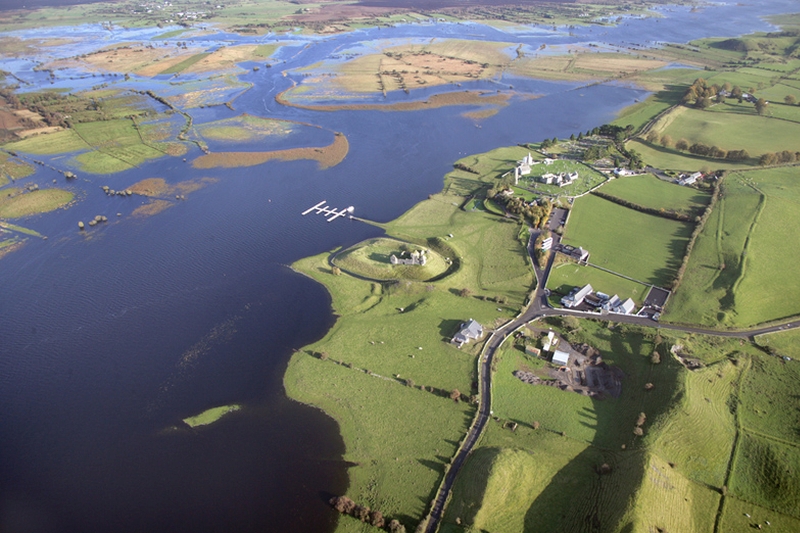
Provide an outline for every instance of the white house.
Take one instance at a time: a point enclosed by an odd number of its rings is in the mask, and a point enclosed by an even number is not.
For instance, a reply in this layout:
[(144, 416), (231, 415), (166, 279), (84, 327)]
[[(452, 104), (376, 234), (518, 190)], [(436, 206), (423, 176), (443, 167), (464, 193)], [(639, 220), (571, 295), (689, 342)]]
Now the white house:
[(456, 334), (450, 342), (460, 348), (471, 340), (475, 340), (480, 339), (483, 335), (483, 327), (478, 322), (471, 318), (466, 322), (461, 324), (460, 330)]
[(555, 336), (553, 330), (549, 331), (547, 336), (543, 343), (543, 346), (542, 351), (549, 351), (551, 347), (555, 344), (554, 340)]
[(677, 181), (678, 185), (691, 185), (695, 183), (699, 179), (703, 177), (703, 174), (700, 172), (696, 172), (690, 175), (682, 174)]
[(593, 288), (589, 283), (583, 287), (579, 289), (577, 287), (574, 289), (566, 296), (561, 299), (561, 304), (568, 308), (578, 307), (584, 301), (585, 297), (593, 292)]
[(569, 360), (569, 352), (560, 350), (555, 350), (552, 357), (552, 362), (559, 365), (563, 366), (568, 364)]
[(634, 301), (630, 298), (629, 298), (614, 308), (614, 312), (621, 314), (630, 314), (634, 311), (635, 307)]

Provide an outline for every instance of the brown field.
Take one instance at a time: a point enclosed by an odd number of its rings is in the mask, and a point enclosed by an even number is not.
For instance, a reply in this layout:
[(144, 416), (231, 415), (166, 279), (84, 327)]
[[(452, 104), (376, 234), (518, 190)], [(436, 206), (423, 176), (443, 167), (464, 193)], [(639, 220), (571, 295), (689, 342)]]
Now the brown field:
[(497, 107), (491, 107), (491, 108), (475, 110), (462, 113), (462, 116), (475, 120), (480, 120), (488, 118), (497, 114), (500, 108)]
[(580, 53), (575, 53), (532, 58), (526, 57), (514, 62), (510, 69), (515, 74), (539, 78), (570, 80), (578, 81), (632, 74), (636, 72), (656, 69), (667, 65), (664, 61), (648, 59), (642, 59), (622, 54)]
[(77, 68), (90, 71), (105, 71), (123, 73), (136, 73), (143, 76), (151, 76), (155, 75), (176, 63), (183, 61), (198, 51), (191, 49), (186, 50), (176, 47), (169, 47), (157, 46), (153, 47), (136, 44), (129, 47), (111, 48), (88, 54), (81, 58), (67, 58), (48, 63), (46, 67), (52, 69), (57, 69), (66, 67)]
[(318, 111), (365, 110), (394, 111), (411, 111), (425, 109), (431, 109), (448, 106), (459, 105), (483, 105), (506, 106), (514, 93), (491, 93), (483, 91), (468, 91), (441, 93), (430, 96), (427, 100), (408, 102), (399, 102), (388, 104), (351, 104), (319, 105), (308, 105), (293, 103), (283, 96), (289, 89), (277, 95), (275, 100), (282, 105)]
[(160, 197), (171, 196), (177, 194), (188, 194), (218, 181), (218, 179), (212, 178), (204, 178), (188, 180), (172, 185), (168, 184), (163, 178), (146, 178), (127, 188), (132, 192), (139, 195), (151, 197)]
[(577, 69), (598, 72), (607, 72), (611, 74), (622, 73), (628, 74), (638, 71), (650, 70), (660, 68), (668, 64), (664, 61), (649, 59), (643, 59), (632, 57), (622, 54), (578, 54), (576, 58), (574, 68)]
[(489, 78), (497, 74), (510, 64), (511, 58), (501, 51), (511, 43), (475, 41), (450, 39), (441, 41), (434, 40), (424, 45), (406, 45), (389, 48), (379, 53), (367, 55), (336, 65), (331, 73), (312, 79), (325, 83), (334, 75), (333, 82), (349, 92), (383, 92), (412, 89), (416, 87), (460, 83), (472, 80)]
[[(57, 69), (67, 67), (78, 68), (90, 71), (105, 71), (123, 73), (135, 73), (142, 76), (154, 76), (203, 51), (196, 48), (185, 49), (174, 46), (154, 46), (136, 43), (118, 47), (104, 49), (97, 52), (88, 54), (84, 57), (67, 58), (48, 63), (46, 68)], [(242, 70), (236, 63), (244, 61), (264, 61), (263, 53), (257, 45), (242, 45), (221, 48), (181, 72), (200, 73), (235, 70)]]
[(241, 45), (221, 48), (211, 54), (188, 68), (182, 72), (191, 73), (200, 73), (236, 69), (242, 70), (236, 63), (247, 61), (257, 61), (262, 62), (265, 58), (256, 52), (260, 45)]
[(222, 152), (203, 155), (194, 160), (192, 164), (196, 168), (206, 169), (211, 168), (231, 168), (255, 166), (273, 160), (287, 161), (302, 160), (314, 160), (318, 162), (321, 169), (329, 168), (338, 164), (345, 158), (349, 150), (349, 144), (345, 135), (337, 133), (332, 144), (324, 147), (314, 148), (299, 148), (262, 152)]
[(175, 203), (164, 200), (158, 199), (149, 201), (149, 202), (138, 207), (132, 212), (132, 216), (137, 217), (141, 217), (152, 216), (162, 212), (168, 208), (173, 206)]
[(17, 136), (23, 139), (32, 136), (42, 134), (47, 134), (57, 132), (65, 128), (58, 126), (43, 126), (43, 127), (25, 130), (23, 130), (16, 132)]

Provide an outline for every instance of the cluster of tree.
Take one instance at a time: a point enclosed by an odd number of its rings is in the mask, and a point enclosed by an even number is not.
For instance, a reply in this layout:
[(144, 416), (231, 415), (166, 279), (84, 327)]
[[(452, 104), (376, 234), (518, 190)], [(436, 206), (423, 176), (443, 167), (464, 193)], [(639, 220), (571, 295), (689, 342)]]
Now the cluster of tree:
[(504, 206), (505, 210), (510, 213), (520, 216), (529, 220), (534, 227), (539, 228), (548, 218), (552, 210), (552, 204), (548, 199), (543, 199), (532, 205), (520, 197), (495, 194), (492, 198), (494, 201)]
[(583, 159), (587, 161), (595, 161), (607, 157), (609, 153), (607, 146), (601, 145), (591, 145), (588, 149), (584, 151)]
[(786, 150), (773, 153), (765, 153), (760, 156), (759, 161), (759, 165), (765, 166), (790, 163), (800, 161), (800, 152), (793, 152)]
[(677, 289), (680, 284), (685, 273), (692, 250), (695, 243), (710, 215), (717, 203), (720, 195), (721, 181), (713, 182), (713, 190), (711, 199), (702, 216), (699, 217), (689, 241), (686, 247), (681, 265), (679, 268), (675, 278), (672, 283), (672, 290)]
[(474, 174), (478, 174), (480, 173), (476, 170), (464, 164), (460, 163), (454, 163), (454, 168), (468, 172)]
[(394, 519), (387, 523), (382, 513), (376, 510), (372, 510), (368, 507), (359, 505), (349, 498), (345, 496), (337, 496), (330, 499), (329, 502), (338, 512), (352, 516), (375, 527), (381, 528), (385, 528), (391, 533), (405, 533), (405, 527), (398, 521)]
[[(716, 159), (724, 159), (730, 161), (742, 161), (750, 158), (749, 153), (745, 149), (737, 150), (725, 150), (716, 146), (709, 146), (701, 142), (690, 144), (688, 140), (681, 138), (674, 145), (675, 149), (681, 151), (687, 151), (693, 154)], [(657, 132), (652, 131), (646, 137), (647, 141), (653, 143), (658, 142), (667, 149), (673, 147), (673, 139), (667, 134), (663, 135), (659, 140)]]
[(659, 209), (645, 206), (605, 193), (598, 189), (590, 193), (617, 204), (640, 212), (673, 220), (684, 222), (688, 222), (692, 219), (688, 214), (662, 208)]

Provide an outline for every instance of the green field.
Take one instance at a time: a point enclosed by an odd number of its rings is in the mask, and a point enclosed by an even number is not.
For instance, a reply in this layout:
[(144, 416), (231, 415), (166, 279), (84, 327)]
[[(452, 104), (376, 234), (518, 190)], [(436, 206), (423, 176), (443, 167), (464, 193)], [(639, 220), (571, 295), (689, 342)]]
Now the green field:
[(761, 354), (752, 358), (752, 363), (742, 382), (740, 395), (741, 407), (739, 415), (742, 425), (749, 430), (781, 440), (798, 444), (797, 436), (800, 431), (800, 402), (797, 397), (797, 385), (800, 381), (800, 361), (786, 361), (779, 357)]
[(616, 204), (593, 195), (587, 195), (576, 200), (569, 218), (563, 242), (575, 246), (582, 246), (591, 253), (590, 262), (605, 268), (643, 282), (663, 287), (669, 286), (680, 264), (692, 229), (692, 225), (639, 212)]
[[(83, 151), (73, 157), (72, 161), (83, 171), (99, 174), (113, 173), (139, 166), (145, 162), (169, 154), (179, 155), (186, 149), (180, 144), (173, 142), (163, 142), (165, 130), (156, 123), (146, 124), (138, 129), (131, 119), (116, 119), (104, 121), (75, 124), (73, 128), (45, 135), (36, 136), (7, 145), (7, 149), (34, 154), (57, 154)], [(169, 125), (170, 117), (163, 117), (165, 122)]]
[[(555, 161), (549, 165), (539, 164), (531, 167), (531, 175), (519, 179), (519, 185), (530, 188), (552, 195), (576, 196), (584, 193), (607, 180), (606, 176), (579, 162), (564, 159)], [(564, 187), (560, 187), (536, 182), (535, 177), (548, 173), (558, 174), (563, 172), (578, 172), (578, 177), (575, 182)], [(533, 159), (543, 159), (543, 156), (536, 154)], [(511, 169), (513, 172), (513, 163)]]
[[(444, 274), (448, 267), (444, 257), (434, 251), (422, 246), (411, 245), (392, 239), (379, 238), (360, 243), (338, 255), (335, 260), (335, 264), (339, 267), (357, 275), (380, 280), (410, 280), (423, 281)], [(401, 247), (410, 251), (426, 250), (426, 265), (391, 265), (390, 260), (391, 254), (401, 258)]]
[(710, 171), (721, 169), (750, 169), (757, 165), (758, 160), (752, 156), (761, 154), (751, 154), (751, 160), (736, 162), (699, 156), (686, 152), (681, 152), (658, 145), (645, 142), (639, 139), (632, 139), (626, 143), (626, 148), (635, 150), (647, 164), (662, 170), (693, 172), (701, 170)]
[(244, 142), (251, 142), (263, 139), (270, 136), (284, 136), (289, 134), (293, 131), (291, 122), (273, 119), (269, 119), (246, 114), (240, 116), (206, 123), (196, 126), (196, 131), (203, 137), (217, 141)]
[(211, 408), (195, 416), (184, 418), (183, 422), (193, 428), (201, 426), (209, 425), (217, 421), (224, 416), (232, 412), (240, 410), (241, 406), (237, 404), (228, 405)]
[(159, 74), (177, 74), (190, 67), (212, 54), (208, 53), (199, 53), (193, 55), (186, 59), (160, 72)]
[(710, 195), (706, 192), (664, 181), (650, 174), (620, 178), (610, 181), (600, 189), (601, 192), (648, 208), (670, 210), (692, 216), (701, 215), (710, 199)]
[[(752, 155), (758, 156), (763, 153), (785, 150), (800, 150), (800, 123), (763, 116), (758, 116), (755, 112), (752, 104), (725, 103), (713, 106), (711, 112), (685, 107), (678, 107), (653, 127), (660, 135), (668, 134), (675, 140), (683, 138), (692, 143), (701, 142), (711, 146), (715, 145), (727, 150), (746, 150)], [(750, 113), (744, 114), (739, 110), (743, 108)], [(800, 118), (800, 107), (797, 114)]]
[(742, 432), (733, 466), (730, 483), (731, 492), (736, 498), (800, 519), (800, 452), (795, 443), (789, 444), (746, 432)]
[(575, 263), (567, 262), (554, 267), (551, 271), (547, 285), (549, 289), (560, 296), (568, 294), (573, 287), (591, 284), (595, 291), (599, 291), (611, 295), (617, 294), (623, 300), (631, 298), (640, 306), (649, 290), (649, 286), (631, 281), (590, 266), (580, 266)]
[(42, 189), (23, 193), (17, 190), (15, 195), (9, 196), (10, 192), (5, 195), (0, 196), (0, 218), (18, 218), (52, 211), (64, 206), (73, 200), (74, 194), (68, 191), (59, 189)]
[(755, 341), (758, 345), (766, 348), (777, 355), (786, 356), (793, 358), (800, 358), (800, 329), (793, 329), (785, 331), (756, 336)]
[[(438, 193), (385, 226), (389, 235), (420, 244), (455, 261), (456, 271), (437, 282), (400, 281), (383, 285), (332, 273), (327, 254), (296, 262), (295, 268), (325, 284), (333, 298), (333, 307), (340, 317), (325, 338), (293, 355), (284, 380), (289, 397), (320, 407), (337, 420), (348, 450), (345, 459), (358, 464), (349, 470), (351, 484), (347, 494), (356, 501), (401, 519), (410, 530), (424, 515), (447, 465), (473, 418), (474, 406), (447, 398), (454, 388), (467, 397), (472, 391), (478, 346), (470, 343), (459, 350), (449, 343), (461, 323), (472, 317), (489, 330), (512, 317), (532, 289), (533, 278), (525, 248), (519, 242), (520, 225), (480, 210), (466, 211), (459, 209), (465, 197)], [(361, 523), (349, 518), (340, 519), (339, 531), (357, 531)], [(463, 186), (451, 172), (444, 186), (452, 190)], [(394, 249), (398, 242), (383, 239), (379, 241)], [(488, 186), (489, 179), (478, 182), (478, 187)]]
[(798, 166), (733, 174), (723, 182), (723, 197), (710, 217), (693, 250), (684, 279), (668, 308), (667, 319), (685, 323), (742, 327), (800, 314), (797, 297), (800, 293), (800, 266), (795, 259), (795, 251), (786, 244), (792, 241), (800, 222), (796, 207), (800, 194)]
[[(555, 388), (525, 384), (511, 374), (516, 369), (534, 370), (548, 364), (530, 357), (509, 343), (500, 355), (493, 386), (493, 411), (500, 421), (490, 421), (487, 430), (459, 476), (442, 525), (442, 532), (482, 531), (505, 532), (529, 530), (547, 532), (582, 531), (587, 521), (598, 520), (610, 531), (655, 531), (656, 526), (668, 531), (710, 531), (719, 494), (686, 476), (680, 468), (673, 469), (667, 462), (682, 460), (684, 456), (665, 458), (654, 452), (677, 426), (671, 420), (677, 415), (690, 417), (691, 424), (701, 426), (726, 405), (727, 395), (714, 396), (710, 411), (702, 389), (686, 400), (683, 380), (694, 376), (670, 358), (657, 365), (652, 365), (648, 356), (653, 349), (652, 330), (616, 328), (610, 331), (603, 324), (583, 320), (579, 329), (570, 334), (573, 343), (585, 342), (600, 349), (604, 360), (624, 370), (623, 395), (618, 399), (597, 400)], [(639, 412), (646, 412), (645, 437), (637, 440), (631, 431)], [(699, 450), (688, 451), (696, 455), (721, 452), (713, 447), (719, 438)], [(604, 462), (612, 468), (610, 474), (598, 475), (597, 470)], [(507, 420), (520, 423), (516, 430), (502, 429)], [(720, 437), (730, 452), (731, 436), (728, 432)], [(645, 381), (656, 385), (650, 392), (644, 390)], [(540, 422), (538, 430), (531, 427), (533, 420)], [(699, 400), (701, 411), (691, 406)], [(706, 375), (695, 379), (706, 383)]]

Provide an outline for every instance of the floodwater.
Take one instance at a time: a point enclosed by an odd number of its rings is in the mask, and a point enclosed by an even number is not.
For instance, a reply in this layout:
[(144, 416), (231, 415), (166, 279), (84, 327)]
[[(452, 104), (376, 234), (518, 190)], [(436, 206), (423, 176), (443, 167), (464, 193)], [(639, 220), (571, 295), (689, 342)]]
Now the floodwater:
[[(0, 260), (0, 531), (93, 532), (328, 531), (337, 518), (324, 501), (347, 490), (344, 445), (334, 422), (321, 412), (286, 399), (281, 380), (292, 351), (323, 336), (335, 320), (324, 288), (285, 266), (300, 258), (380, 234), (374, 226), (341, 219), (329, 224), (319, 217), (299, 213), (325, 198), (333, 207), (355, 206), (358, 216), (378, 221), (390, 221), (441, 187), (442, 178), (457, 158), (497, 147), (584, 131), (613, 119), (618, 111), (647, 95), (638, 88), (620, 85), (580, 87), (574, 84), (506, 79), (519, 92), (544, 95), (535, 101), (518, 98), (479, 124), (460, 115), (470, 108), (454, 107), (408, 112), (351, 111), (328, 113), (281, 107), (273, 97), (291, 84), (279, 71), (308, 65), (365, 41), (439, 36), (554, 44), (603, 40), (620, 45), (626, 35), (647, 35), (649, 39), (686, 41), (713, 31), (692, 22), (698, 15), (679, 7), (665, 9), (660, 21), (628, 20), (621, 27), (579, 29), (570, 34), (539, 28), (508, 34), (476, 24), (431, 24), (367, 30), (327, 38), (285, 37), (293, 43), (280, 50), (281, 68), (250, 71), (240, 78), (255, 85), (236, 100), (236, 112), (220, 107), (191, 111), (199, 123), (242, 113), (297, 120), (322, 126), (300, 139), (290, 136), (279, 146), (326, 145), (336, 130), (346, 134), (351, 151), (341, 165), (322, 171), (313, 162), (272, 162), (255, 167), (229, 170), (196, 170), (179, 158), (166, 158), (108, 177), (83, 173), (73, 186), (80, 199), (74, 207), (19, 222), (48, 236), (48, 240), (30, 239), (24, 248)], [(219, 182), (188, 195), (188, 199), (151, 218), (130, 218), (140, 199), (104, 196), (101, 184), (119, 190), (147, 177), (162, 177), (171, 182), (214, 176)], [(765, 6), (716, 6), (713, 33), (730, 35), (771, 28), (753, 15), (759, 10), (790, 11), (791, 1)], [(207, 428), (181, 428), (180, 419), (229, 402), (244, 406)], [(90, 26), (75, 29), (76, 34), (103, 35), (106, 41), (144, 39), (150, 30), (116, 30), (113, 35)], [(36, 86), (50, 81), (33, 69), (35, 61), (19, 60), (3, 66)], [(75, 224), (98, 214), (110, 215), (110, 222), (79, 235)], [(77, 87), (96, 85), (97, 80), (66, 79), (75, 72), (59, 72), (56, 86)], [(46, 183), (61, 175), (41, 168), (28, 182)], [(110, 79), (121, 87), (167, 84), (135, 79)], [(224, 40), (247, 41), (241, 36), (218, 35), (204, 38), (210, 47)], [(39, 158), (62, 168), (69, 165), (69, 155)], [(463, 88), (498, 89), (496, 82), (477, 82)], [(76, 53), (56, 48), (50, 54)]]

